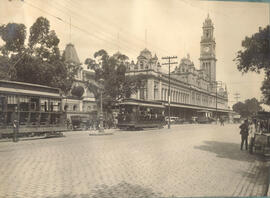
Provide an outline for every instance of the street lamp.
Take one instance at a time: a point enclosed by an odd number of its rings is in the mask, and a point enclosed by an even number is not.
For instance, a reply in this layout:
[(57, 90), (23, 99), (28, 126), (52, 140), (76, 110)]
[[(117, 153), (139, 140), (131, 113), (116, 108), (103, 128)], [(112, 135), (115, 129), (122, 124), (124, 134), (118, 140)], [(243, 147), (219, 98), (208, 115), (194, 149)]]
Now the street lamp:
[[(104, 132), (103, 119), (103, 110), (102, 97), (103, 87), (101, 87), (100, 90), (100, 118), (99, 116), (100, 121), (99, 132)], [(105, 80), (101, 79), (99, 80), (99, 81), (102, 86), (104, 81)]]

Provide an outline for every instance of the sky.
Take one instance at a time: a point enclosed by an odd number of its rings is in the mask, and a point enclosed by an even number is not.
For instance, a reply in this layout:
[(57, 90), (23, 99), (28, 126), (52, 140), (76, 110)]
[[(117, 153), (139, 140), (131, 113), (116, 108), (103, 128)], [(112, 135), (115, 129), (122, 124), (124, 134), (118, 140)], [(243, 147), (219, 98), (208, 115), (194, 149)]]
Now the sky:
[[(44, 16), (50, 21), (51, 29), (55, 31), (60, 40), (60, 50), (64, 50), (66, 44), (70, 42), (74, 44), (81, 62), (84, 63), (86, 58), (92, 58), (94, 53), (100, 49), (104, 49), (111, 55), (119, 51), (127, 55), (130, 59), (136, 62), (137, 57), (144, 48), (149, 49), (152, 53), (157, 55), (162, 64), (162, 56), (178, 56), (178, 62), (189, 54), (197, 69), (199, 69), (200, 45), (200, 41), (202, 34), (202, 25), (208, 14), (214, 23), (214, 36), (216, 41), (217, 75), (217, 80), (222, 81), (227, 85), (229, 96), (229, 104), (231, 105), (237, 101), (234, 97), (235, 92), (240, 94), (240, 101), (255, 97), (261, 99), (261, 94), (260, 89), (263, 78), (263, 74), (257, 74), (253, 73), (243, 74), (237, 70), (236, 62), (232, 61), (236, 56), (238, 51), (242, 49), (241, 43), (244, 38), (258, 32), (259, 27), (266, 27), (270, 22), (270, 3), (264, 3), (230, 2), (218, 1), (176, 0), (78, 0), (23, 0), (0, 0), (0, 24), (6, 24), (10, 22), (20, 23), (24, 23), (29, 30), (31, 26), (39, 16)], [(166, 72), (168, 68), (163, 67), (162, 71)]]

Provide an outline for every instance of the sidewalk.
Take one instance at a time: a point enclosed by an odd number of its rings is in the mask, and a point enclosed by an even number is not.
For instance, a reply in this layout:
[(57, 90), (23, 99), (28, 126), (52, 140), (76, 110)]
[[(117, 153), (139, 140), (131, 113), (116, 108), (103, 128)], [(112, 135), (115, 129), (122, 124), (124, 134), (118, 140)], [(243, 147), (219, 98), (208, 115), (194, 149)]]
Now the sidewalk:
[(269, 184), (270, 164), (269, 162), (266, 162), (262, 156), (256, 156), (256, 157), (255, 161), (251, 162), (249, 168), (245, 171), (243, 171), (242, 178), (239, 182), (236, 189), (232, 195), (232, 196), (239, 197), (246, 196), (244, 197), (250, 196), (257, 197), (268, 196), (270, 195), (269, 191), (267, 194)]

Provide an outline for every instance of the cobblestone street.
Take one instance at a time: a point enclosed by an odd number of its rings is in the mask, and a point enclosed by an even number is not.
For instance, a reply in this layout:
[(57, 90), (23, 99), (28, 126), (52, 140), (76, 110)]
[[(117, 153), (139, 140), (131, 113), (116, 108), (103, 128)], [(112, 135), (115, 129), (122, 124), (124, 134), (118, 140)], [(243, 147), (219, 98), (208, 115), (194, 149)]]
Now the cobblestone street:
[(21, 141), (17, 143), (7, 142), (0, 142), (0, 184), (0, 197), (6, 198), (25, 197), (32, 198), (45, 197), (55, 198), (68, 197), (162, 197), (185, 196), (263, 196), (266, 191), (268, 172), (266, 165), (261, 161), (259, 156), (251, 155), (246, 151), (240, 151), (240, 139), (238, 125), (227, 125), (223, 126), (209, 125), (174, 125), (170, 131), (168, 128), (134, 132), (116, 131), (112, 136), (89, 136), (89, 132), (67, 132), (66, 137)]

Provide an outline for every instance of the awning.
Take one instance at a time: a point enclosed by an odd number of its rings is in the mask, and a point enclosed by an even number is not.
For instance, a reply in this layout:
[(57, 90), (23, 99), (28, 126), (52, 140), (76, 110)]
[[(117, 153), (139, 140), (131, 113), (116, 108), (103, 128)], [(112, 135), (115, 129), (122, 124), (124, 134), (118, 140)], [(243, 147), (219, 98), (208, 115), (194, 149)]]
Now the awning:
[[(171, 107), (175, 107), (184, 108), (197, 110), (204, 111), (217, 112), (219, 112), (228, 113), (233, 111), (229, 109), (217, 109), (213, 108), (201, 107), (186, 105), (180, 104), (170, 104)], [(168, 106), (168, 103), (165, 103), (165, 106)]]

